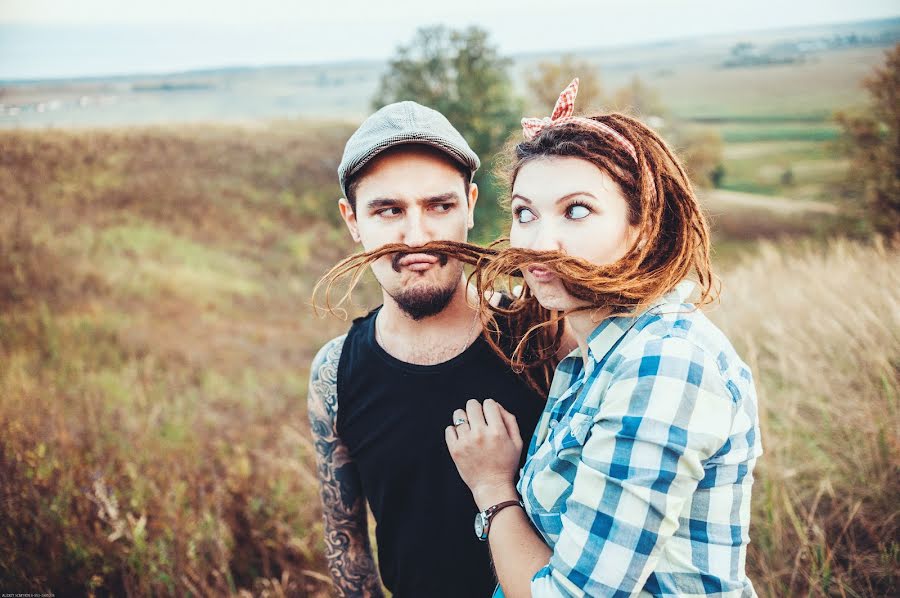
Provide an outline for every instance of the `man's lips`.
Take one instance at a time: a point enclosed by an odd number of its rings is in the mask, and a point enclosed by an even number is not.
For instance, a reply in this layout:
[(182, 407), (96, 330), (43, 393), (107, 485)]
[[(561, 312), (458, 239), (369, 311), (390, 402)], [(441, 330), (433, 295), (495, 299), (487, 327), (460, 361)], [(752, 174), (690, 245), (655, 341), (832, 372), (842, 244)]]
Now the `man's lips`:
[(397, 261), (397, 265), (415, 271), (419, 271), (426, 270), (435, 264), (439, 262), (438, 256), (422, 253), (406, 254)]
[(540, 282), (548, 282), (556, 278), (556, 274), (552, 271), (546, 268), (540, 266), (532, 265), (527, 268), (527, 270), (535, 281)]

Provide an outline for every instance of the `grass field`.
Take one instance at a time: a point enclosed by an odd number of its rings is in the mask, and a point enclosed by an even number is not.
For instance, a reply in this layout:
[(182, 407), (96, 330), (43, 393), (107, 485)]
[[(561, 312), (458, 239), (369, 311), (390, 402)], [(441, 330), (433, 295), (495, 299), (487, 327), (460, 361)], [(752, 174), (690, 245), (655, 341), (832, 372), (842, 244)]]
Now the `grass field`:
[(350, 248), (332, 222), (320, 215), (334, 196), (331, 167), (313, 158), (310, 144), (334, 157), (347, 131), (277, 125), (264, 129), (179, 129), (89, 134), (4, 134), (0, 140), (5, 209), (0, 228), (0, 487), (4, 505), (0, 519), (0, 586), (75, 595), (93, 591), (118, 595), (226, 595), (244, 588), (259, 592), (274, 583), (293, 593), (322, 593), (319, 518), (304, 405), (308, 364), (318, 346), (343, 328), (341, 322), (310, 323), (306, 305), (315, 275)]
[(723, 144), (723, 161), (725, 172), (721, 186), (726, 189), (764, 194), (773, 194), (802, 199), (835, 200), (833, 185), (845, 179), (849, 163), (837, 150), (832, 141), (780, 141), (761, 139), (762, 140)]
[(900, 506), (895, 499), (900, 493), (900, 314), (900, 253), (882, 246), (864, 247), (836, 240), (824, 248), (763, 244), (759, 253), (722, 274), (725, 291), (721, 308), (712, 310), (711, 317), (720, 324), (753, 369), (759, 394), (765, 454), (761, 461), (754, 490), (748, 569), (759, 593), (768, 596), (894, 596), (900, 586)]
[[(0, 187), (4, 188), (0, 238), (0, 588), (68, 595), (328, 595), (305, 397), (309, 361), (320, 344), (347, 328), (343, 321), (314, 319), (307, 304), (312, 283), (330, 264), (353, 248), (336, 219), (334, 170), (348, 127), (282, 122), (269, 125), (140, 129), (120, 131), (0, 133)], [(716, 258), (726, 287), (721, 306), (712, 312), (755, 370), (762, 406), (765, 449), (755, 488), (748, 568), (762, 596), (883, 596), (897, 590), (900, 562), (898, 489), (900, 360), (900, 255), (896, 249), (831, 240), (833, 215), (770, 208), (712, 197), (706, 200), (715, 228)], [(773, 143), (799, 153), (818, 151), (807, 140), (739, 145), (745, 159), (763, 159)], [(376, 303), (366, 289), (358, 298), (361, 310)]]

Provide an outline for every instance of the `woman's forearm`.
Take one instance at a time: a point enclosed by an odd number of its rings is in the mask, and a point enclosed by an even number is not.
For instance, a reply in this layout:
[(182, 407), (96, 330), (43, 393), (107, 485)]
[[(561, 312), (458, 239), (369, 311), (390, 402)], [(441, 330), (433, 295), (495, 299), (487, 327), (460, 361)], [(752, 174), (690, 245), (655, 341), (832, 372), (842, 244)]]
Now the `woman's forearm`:
[(530, 525), (525, 511), (520, 507), (505, 509), (497, 514), (492, 522), (489, 535), (489, 541), (495, 569), (506, 598), (531, 598), (531, 578), (549, 562), (552, 552)]
[[(506, 598), (531, 598), (531, 580), (535, 574), (549, 563), (552, 552), (532, 527), (524, 510), (519, 506), (504, 508), (492, 518), (488, 536), (494, 567)], [(511, 486), (508, 490), (491, 492), (487, 495), (476, 496), (476, 502), (482, 510), (517, 495)]]

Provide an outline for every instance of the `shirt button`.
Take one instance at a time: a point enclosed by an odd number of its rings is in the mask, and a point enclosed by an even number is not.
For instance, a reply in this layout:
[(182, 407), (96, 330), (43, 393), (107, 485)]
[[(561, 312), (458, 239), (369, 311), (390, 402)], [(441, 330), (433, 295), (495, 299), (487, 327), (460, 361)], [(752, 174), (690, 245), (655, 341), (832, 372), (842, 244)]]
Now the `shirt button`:
[(552, 429), (556, 427), (558, 422), (555, 420), (551, 420), (549, 423), (549, 427)]

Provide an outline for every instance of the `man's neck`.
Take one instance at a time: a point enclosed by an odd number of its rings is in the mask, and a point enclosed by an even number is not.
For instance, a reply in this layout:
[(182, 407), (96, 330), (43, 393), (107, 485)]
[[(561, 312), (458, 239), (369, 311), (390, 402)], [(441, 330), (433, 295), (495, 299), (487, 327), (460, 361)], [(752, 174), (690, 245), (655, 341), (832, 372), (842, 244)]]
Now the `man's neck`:
[(377, 317), (376, 328), (381, 346), (396, 358), (406, 362), (426, 365), (440, 363), (456, 356), (468, 347), (480, 331), (477, 320), (477, 308), (470, 305), (467, 301), (465, 284), (462, 278), (450, 301), (442, 311), (434, 315), (415, 320), (403, 311), (391, 297), (385, 293), (384, 304)]

